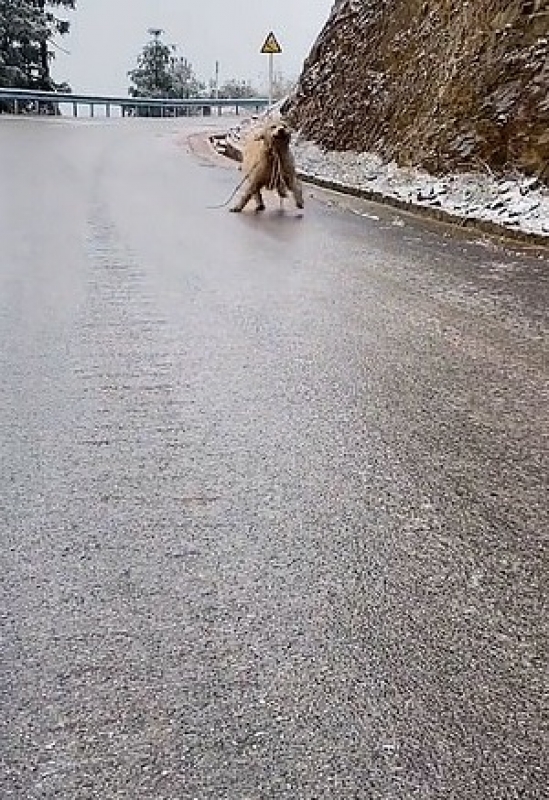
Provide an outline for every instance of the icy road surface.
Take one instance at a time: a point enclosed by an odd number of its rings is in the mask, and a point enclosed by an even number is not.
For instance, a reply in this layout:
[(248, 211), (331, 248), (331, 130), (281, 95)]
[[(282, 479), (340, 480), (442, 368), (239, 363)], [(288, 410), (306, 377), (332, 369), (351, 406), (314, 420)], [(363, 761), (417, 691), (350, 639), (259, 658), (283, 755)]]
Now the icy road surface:
[(507, 247), (369, 204), (307, 189), (305, 213), (271, 204), (263, 215), (207, 208), (224, 202), (241, 178), (234, 164), (209, 156), (194, 121), (0, 119), (0, 381), (1, 796), (7, 800), (321, 800), (542, 800), (548, 783), (542, 712), (547, 709), (547, 320), (548, 260), (534, 250)]

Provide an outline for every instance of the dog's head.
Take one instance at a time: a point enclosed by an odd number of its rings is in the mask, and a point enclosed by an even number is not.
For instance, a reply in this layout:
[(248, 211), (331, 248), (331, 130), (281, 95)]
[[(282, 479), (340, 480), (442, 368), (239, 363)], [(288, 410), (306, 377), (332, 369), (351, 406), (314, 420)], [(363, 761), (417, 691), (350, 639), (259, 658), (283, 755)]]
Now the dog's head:
[(290, 129), (283, 123), (277, 123), (272, 125), (271, 131), (271, 135), (273, 143), (281, 144), (282, 146), (290, 144), (291, 134)]
[(291, 132), (288, 126), (283, 122), (272, 122), (265, 127), (258, 137), (259, 138), (264, 140), (268, 148), (280, 152), (288, 148), (291, 140)]

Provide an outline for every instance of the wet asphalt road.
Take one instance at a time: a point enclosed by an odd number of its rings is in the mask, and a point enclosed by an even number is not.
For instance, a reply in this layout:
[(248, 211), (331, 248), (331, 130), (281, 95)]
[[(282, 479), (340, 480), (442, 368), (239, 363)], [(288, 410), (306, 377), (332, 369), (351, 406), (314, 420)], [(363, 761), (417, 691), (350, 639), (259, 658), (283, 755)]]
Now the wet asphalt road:
[(262, 217), (206, 208), (224, 201), (241, 178), (233, 165), (206, 158), (199, 139), (186, 139), (196, 122), (20, 120), (0, 118), (0, 417), (1, 755), (0, 796), (9, 799), (240, 800), (447, 800), (545, 798), (547, 767), (547, 328), (549, 260), (538, 253), (488, 240), (472, 241), (443, 227), (358, 201), (307, 190), (305, 215), (272, 206)]

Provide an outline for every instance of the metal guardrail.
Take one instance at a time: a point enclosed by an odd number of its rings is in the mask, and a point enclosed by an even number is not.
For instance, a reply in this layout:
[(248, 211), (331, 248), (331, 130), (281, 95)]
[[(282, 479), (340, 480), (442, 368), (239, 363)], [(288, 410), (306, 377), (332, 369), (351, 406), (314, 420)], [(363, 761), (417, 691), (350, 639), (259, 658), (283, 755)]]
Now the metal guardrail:
[(102, 96), (32, 90), (13, 88), (0, 88), (0, 103), (4, 100), (12, 103), (14, 114), (24, 110), (26, 105), (40, 113), (41, 109), (57, 108), (61, 105), (72, 105), (73, 116), (78, 116), (80, 106), (87, 106), (91, 117), (93, 118), (96, 106), (104, 107), (106, 116), (110, 118), (112, 107), (119, 108), (122, 116), (136, 115), (140, 112), (148, 112), (144, 115), (165, 117), (188, 113), (211, 114), (214, 108), (220, 115), (223, 108), (234, 108), (236, 115), (242, 109), (259, 112), (270, 104), (268, 98), (187, 98), (183, 99), (159, 98)]

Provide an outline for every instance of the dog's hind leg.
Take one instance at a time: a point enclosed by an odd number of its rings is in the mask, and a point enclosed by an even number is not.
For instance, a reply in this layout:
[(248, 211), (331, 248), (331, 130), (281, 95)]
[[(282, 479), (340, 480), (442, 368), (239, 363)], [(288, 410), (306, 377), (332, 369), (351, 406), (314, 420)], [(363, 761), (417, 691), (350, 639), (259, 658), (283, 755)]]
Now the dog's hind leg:
[(296, 178), (293, 182), (293, 184), (290, 188), (294, 197), (297, 208), (302, 209), (304, 208), (304, 202), (302, 186), (300, 181)]
[(285, 168), (281, 182), (293, 195), (297, 208), (302, 209), (304, 205), (303, 191), (301, 182), (293, 168)]

